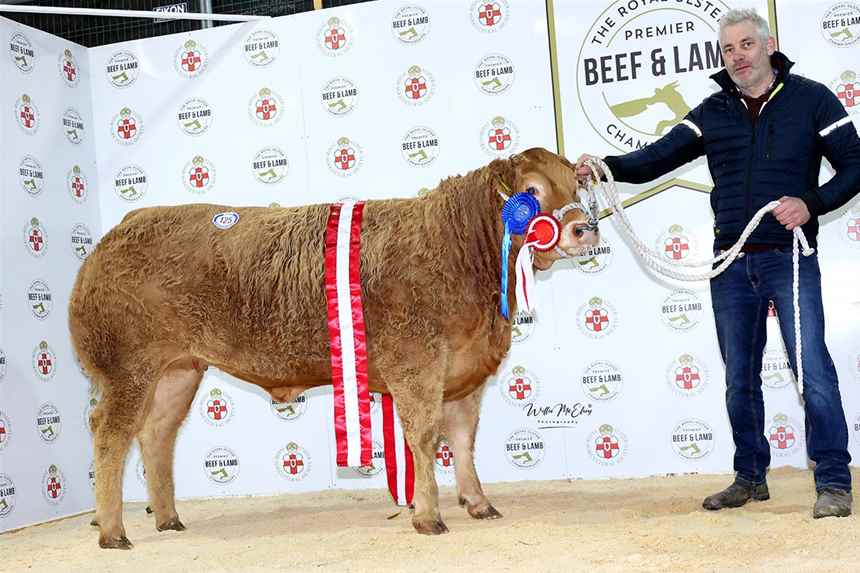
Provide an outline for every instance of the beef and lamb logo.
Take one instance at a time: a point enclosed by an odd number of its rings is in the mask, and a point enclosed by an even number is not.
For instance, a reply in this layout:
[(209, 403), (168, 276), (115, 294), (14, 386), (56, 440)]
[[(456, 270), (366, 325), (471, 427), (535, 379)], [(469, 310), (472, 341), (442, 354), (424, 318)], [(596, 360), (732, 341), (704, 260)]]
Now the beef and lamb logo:
[(75, 257), (82, 261), (86, 259), (92, 251), (94, 244), (94, 240), (91, 232), (84, 224), (75, 224), (71, 230), (70, 239), (71, 250)]
[(198, 98), (192, 98), (183, 103), (177, 114), (177, 122), (179, 127), (184, 133), (195, 136), (205, 133), (210, 126), (213, 120), (213, 112), (211, 107), (205, 100)]
[(254, 122), (258, 125), (266, 127), (272, 126), (279, 122), (283, 114), (283, 99), (275, 92), (267, 87), (263, 87), (252, 96), (249, 102), (249, 113)]
[(6, 415), (1, 409), (0, 412), (0, 452), (8, 445), (12, 432), (11, 424), (8, 417)]
[(616, 465), (622, 462), (627, 452), (628, 444), (626, 436), (609, 424), (603, 424), (596, 430), (589, 435), (586, 441), (586, 447), (591, 457), (596, 463), (606, 466), (611, 466)]
[(294, 420), (298, 418), (307, 410), (308, 402), (308, 397), (303, 393), (299, 393), (292, 401), (286, 402), (278, 402), (274, 400), (270, 400), (270, 405), (273, 413), (279, 418), (283, 420)]
[(358, 89), (352, 81), (343, 77), (336, 77), (325, 84), (321, 91), (321, 102), (324, 109), (333, 115), (338, 116), (342, 116), (351, 112), (355, 107), (358, 97)]
[(384, 452), (382, 444), (376, 440), (373, 440), (372, 457), (372, 462), (370, 466), (364, 466), (352, 468), (354, 472), (363, 477), (370, 478), (382, 472), (385, 467)]
[(501, 54), (490, 54), (483, 57), (478, 63), (475, 68), (473, 76), (476, 85), (481, 92), (491, 95), (498, 95), (507, 91), (513, 84), (515, 77), (514, 67), (511, 61), (508, 57)]
[(848, 47), (860, 40), (860, 4), (853, 2), (840, 2), (830, 6), (823, 15), (820, 22), (820, 26), (823, 37), (831, 44), (838, 47)]
[(18, 168), (19, 181), (22, 187), (30, 196), (35, 197), (39, 195), (44, 189), (45, 183), (45, 173), (39, 161), (35, 158), (28, 155), (23, 158)]
[(17, 123), (22, 130), (30, 136), (36, 133), (40, 124), (40, 116), (38, 108), (31, 98), (28, 94), (22, 94), (17, 100), (14, 108), (15, 118)]
[(193, 78), (198, 76), (203, 73), (208, 63), (208, 55), (205, 47), (192, 39), (188, 39), (176, 52), (174, 58), (174, 62), (176, 69), (182, 77)]
[(804, 442), (800, 427), (794, 420), (783, 414), (779, 413), (773, 417), (766, 432), (770, 445), (772, 453), (780, 457), (789, 456), (801, 450)]
[(15, 486), (11, 478), (4, 474), (0, 474), (0, 518), (4, 518), (10, 515), (14, 509), (15, 505)]
[(10, 56), (15, 66), (21, 71), (27, 73), (33, 70), (36, 59), (35, 52), (32, 45), (26, 36), (20, 33), (15, 33), (10, 39), (9, 46)]
[(46, 469), (42, 479), (42, 492), (45, 499), (51, 504), (57, 504), (61, 502), (66, 492), (66, 482), (64, 477), (58, 466), (52, 464)]
[(139, 140), (143, 130), (143, 122), (141, 116), (129, 108), (125, 106), (118, 114), (113, 117), (111, 125), (112, 135), (116, 142), (125, 145), (130, 145), (135, 143)]
[(79, 112), (72, 108), (66, 109), (61, 118), (63, 131), (68, 141), (74, 144), (80, 144), (83, 140), (85, 133), (85, 126), (82, 118)]
[(492, 33), (496, 32), (504, 27), (509, 19), (510, 10), (507, 0), (476, 0), (471, 4), (470, 11), (471, 19), (473, 26), (481, 32)]
[(613, 255), (613, 251), (611, 246), (605, 237), (601, 237), (600, 245), (586, 248), (583, 254), (577, 256), (572, 259), (572, 263), (573, 267), (582, 272), (588, 274), (596, 274), (601, 272), (608, 268), (611, 263)]
[(580, 330), (584, 334), (592, 338), (603, 338), (613, 332), (617, 326), (618, 320), (618, 314), (613, 306), (610, 302), (595, 296), (590, 299), (578, 309), (577, 317), (578, 315), (577, 323)]
[(760, 376), (762, 382), (765, 388), (775, 390), (781, 389), (786, 387), (790, 384), (794, 377), (790, 365), (788, 355), (781, 345), (778, 347), (766, 347), (763, 354)]
[(145, 195), (147, 188), (147, 176), (141, 167), (134, 165), (130, 165), (120, 169), (114, 177), (114, 189), (119, 197), (126, 201), (132, 202), (138, 200)]
[(225, 485), (232, 482), (238, 477), (240, 469), (240, 463), (238, 458), (234, 452), (230, 449), (225, 447), (217, 447), (208, 451), (203, 462), (204, 470), (208, 479), (213, 482), (219, 485)]
[(667, 380), (673, 391), (683, 396), (694, 396), (700, 394), (708, 384), (708, 371), (698, 359), (689, 353), (684, 353), (677, 357), (670, 365), (667, 372)]
[(351, 48), (353, 41), (353, 35), (352, 30), (347, 22), (337, 17), (330, 17), (322, 27), (318, 34), (318, 40), (320, 48), (326, 55), (333, 56), (339, 56), (345, 53)]
[(435, 83), (432, 74), (427, 70), (416, 65), (412, 65), (403, 73), (399, 76), (397, 84), (397, 91), (401, 101), (410, 105), (420, 105), (425, 103), (431, 99), (435, 90)]
[(269, 30), (259, 30), (250, 34), (246, 39), (244, 45), (244, 54), (248, 62), (254, 66), (261, 67), (267, 66), (276, 60), (279, 55), (280, 47), (278, 36), (273, 32)]
[(362, 148), (357, 142), (353, 141), (346, 137), (341, 137), (328, 149), (327, 156), (327, 163), (330, 170), (337, 175), (343, 177), (347, 177), (352, 175), (358, 171), (362, 162)]
[(36, 279), (29, 286), (27, 293), (27, 302), (33, 316), (40, 320), (47, 318), (53, 307), (53, 300), (51, 291), (48, 285), (45, 281)]
[(311, 468), (311, 457), (307, 450), (294, 442), (289, 442), (285, 447), (280, 450), (276, 456), (276, 464), (277, 470), (282, 477), (290, 481), (300, 481), (309, 475)]
[(508, 375), (500, 379), (499, 386), (502, 397), (511, 405), (520, 408), (535, 401), (539, 394), (539, 381), (535, 375), (521, 366), (514, 366)]
[(519, 130), (513, 122), (501, 116), (496, 116), (481, 128), (481, 136), (480, 143), (483, 150), (490, 155), (494, 157), (506, 157), (514, 153), (518, 143), (519, 137)]
[(512, 334), (512, 343), (521, 343), (528, 339), (536, 327), (538, 321), (536, 313), (519, 310), (514, 315), (511, 322)]
[(215, 169), (211, 162), (205, 158), (198, 155), (191, 159), (185, 166), (183, 170), (183, 182), (187, 190), (195, 194), (201, 194), (211, 190), (214, 186), (215, 182)]
[(395, 38), (404, 44), (415, 44), (421, 41), (430, 31), (430, 16), (421, 6), (405, 6), (397, 10), (392, 18), (392, 32)]
[(664, 324), (672, 329), (680, 331), (687, 331), (693, 328), (703, 320), (704, 316), (703, 304), (696, 293), (692, 291), (684, 289), (678, 289), (669, 294), (663, 301), (660, 307), (661, 317)]
[(288, 160), (285, 153), (280, 149), (276, 147), (267, 147), (258, 152), (255, 156), (252, 163), (252, 167), (255, 178), (262, 183), (267, 184), (275, 184), (280, 182), (287, 176), (288, 170)]
[(515, 467), (519, 469), (531, 469), (538, 465), (545, 457), (546, 446), (542, 436), (538, 431), (531, 429), (520, 429), (509, 435), (505, 443), (505, 450), (508, 461)]
[(55, 441), (59, 437), (62, 427), (61, 416), (56, 406), (50, 403), (46, 403), (41, 405), (36, 417), (36, 425), (39, 436), (44, 442), (51, 443)]
[(203, 395), (200, 401), (200, 412), (202, 417), (208, 424), (219, 427), (228, 423), (234, 416), (234, 404), (229, 395), (219, 388), (216, 387), (211, 389), (208, 393)]
[(590, 397), (596, 400), (605, 401), (611, 400), (617, 396), (623, 388), (624, 376), (617, 366), (607, 361), (602, 360), (593, 362), (587, 366), (581, 377), (581, 383), (585, 394)]
[(711, 83), (708, 76), (724, 67), (717, 39), (719, 19), (730, 8), (722, 1), (657, 3), (640, 1), (616, 0), (594, 20), (584, 40), (577, 58), (576, 71), (577, 97), (584, 115), (595, 132), (614, 148), (624, 152), (640, 149), (657, 139), (683, 120), (691, 108), (689, 103), (699, 101), (709, 93)]
[(126, 51), (118, 51), (111, 55), (105, 66), (105, 73), (112, 86), (119, 88), (124, 88), (133, 84), (137, 78), (139, 73), (139, 63), (137, 58), (133, 53)]
[(60, 54), (58, 65), (61, 76), (68, 87), (75, 87), (79, 82), (79, 68), (71, 50), (66, 49)]
[(25, 228), (24, 233), (24, 237), (25, 245), (29, 254), (37, 258), (43, 256), (47, 250), (48, 242), (48, 237), (46, 229), (40, 222), (38, 218), (33, 217)]
[(438, 157), (440, 148), (438, 136), (431, 128), (421, 126), (410, 129), (404, 136), (401, 143), (401, 152), (404, 159), (411, 165), (419, 167), (423, 167), (429, 165)]
[(88, 190), (88, 182), (86, 177), (79, 165), (74, 165), (67, 174), (66, 180), (69, 193), (73, 200), (79, 203), (82, 203), (86, 201)]
[(56, 371), (56, 357), (48, 342), (43, 340), (38, 344), (34, 350), (32, 360), (34, 370), (38, 378), (46, 382), (52, 379)]
[(678, 423), (672, 431), (672, 448), (679, 457), (689, 460), (698, 460), (707, 456), (714, 449), (714, 438), (713, 431), (707, 423), (697, 419), (687, 419)]

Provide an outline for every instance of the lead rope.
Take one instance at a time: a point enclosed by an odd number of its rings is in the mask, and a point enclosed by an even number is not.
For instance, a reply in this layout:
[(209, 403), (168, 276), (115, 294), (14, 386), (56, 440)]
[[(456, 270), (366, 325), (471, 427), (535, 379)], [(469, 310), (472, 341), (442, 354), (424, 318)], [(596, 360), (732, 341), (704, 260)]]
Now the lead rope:
[[(633, 243), (636, 251), (647, 267), (659, 274), (682, 281), (691, 282), (711, 279), (722, 273), (738, 256), (744, 244), (766, 214), (770, 212), (779, 205), (779, 201), (773, 201), (759, 209), (744, 229), (738, 240), (730, 249), (711, 259), (706, 260), (668, 261), (644, 244), (635, 233), (618, 195), (613, 175), (606, 164), (598, 158), (593, 158), (583, 162), (592, 170), (592, 176), (587, 184), (589, 193), (593, 193), (595, 184), (602, 193), (626, 237)], [(797, 376), (796, 383), (801, 402), (803, 403), (803, 383), (802, 344), (800, 326), (799, 284), (799, 255), (801, 246), (804, 257), (814, 253), (800, 227), (796, 227), (793, 232), (793, 299)], [(679, 272), (670, 267), (700, 267), (711, 266), (721, 261), (720, 265), (704, 273)], [(607, 182), (602, 182), (599, 174), (602, 170)]]

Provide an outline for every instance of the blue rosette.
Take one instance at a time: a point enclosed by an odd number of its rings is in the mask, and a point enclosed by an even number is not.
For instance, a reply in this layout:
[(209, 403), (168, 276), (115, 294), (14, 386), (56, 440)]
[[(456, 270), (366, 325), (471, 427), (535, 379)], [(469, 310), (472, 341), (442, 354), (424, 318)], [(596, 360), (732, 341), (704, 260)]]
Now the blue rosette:
[(502, 220), (504, 224), (504, 233), (501, 248), (501, 260), (500, 311), (503, 317), (509, 320), (509, 309), (507, 293), (508, 289), (508, 262), (511, 245), (511, 235), (522, 235), (527, 230), (529, 222), (540, 212), (540, 204), (534, 195), (522, 191), (510, 197), (505, 203), (502, 210)]

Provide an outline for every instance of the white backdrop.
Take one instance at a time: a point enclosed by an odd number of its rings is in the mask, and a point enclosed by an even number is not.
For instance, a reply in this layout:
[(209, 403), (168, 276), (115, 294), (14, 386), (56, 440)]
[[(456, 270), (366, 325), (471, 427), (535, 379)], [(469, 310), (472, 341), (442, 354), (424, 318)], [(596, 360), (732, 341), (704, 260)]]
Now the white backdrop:
[[(45, 257), (34, 259), (23, 248), (23, 227), (33, 214), (45, 219), (52, 240), (83, 220), (97, 238), (132, 209), (151, 205), (210, 202), (239, 205), (294, 205), (356, 198), (409, 197), (445, 178), (531, 146), (557, 147), (545, 6), (541, 2), (449, 0), (414, 4), (382, 0), (362, 5), (73, 52), (87, 76), (64, 92), (52, 87), (48, 60), (56, 61), (66, 43), (0, 19), (0, 33), (9, 38), (22, 29), (31, 42), (44, 42), (35, 70), (29, 75), (5, 61), (0, 94), (5, 107), (38, 84), (50, 113), (61, 114), (70, 99), (49, 107), (48, 99), (82, 93), (87, 138), (74, 148), (59, 131), (26, 136), (5, 115), (0, 118), (0, 144), (21, 150), (22, 158), (3, 156), (3, 192), (4, 262), (19, 261), (14, 278), (3, 265), (3, 326), (0, 343), (11, 365), (0, 383), (0, 405), (11, 437), (0, 451), (0, 472), (14, 482), (14, 509), (0, 519), (0, 531), (93, 505), (86, 477), (93, 457), (83, 414), (93, 398), (69, 355), (64, 310), (77, 262), (56, 239)], [(516, 324), (512, 352), (486, 387), (476, 450), (477, 471), (484, 481), (616, 477), (695, 472), (730, 472), (733, 446), (723, 403), (724, 383), (706, 284), (670, 284), (649, 278), (608, 222), (601, 225), (605, 243), (593, 256), (561, 264), (539, 276), (537, 319)], [(619, 153), (652, 140), (716, 87), (706, 76), (716, 71), (716, 21), (727, 8), (722, 2), (679, 2), (653, 8), (644, 2), (555, 2), (561, 108), (567, 155)], [(381, 460), (369, 475), (333, 467), (331, 388), (314, 389), (292, 404), (272, 404), (266, 393), (210, 368), (179, 436), (176, 458), (177, 495), (182, 498), (385, 486)], [(860, 371), (857, 320), (860, 302), (848, 279), (858, 277), (857, 202), (854, 211), (827, 218), (820, 237), (831, 350), (838, 366), (856, 454)], [(712, 242), (707, 169), (699, 161), (650, 186), (627, 186), (621, 190), (642, 198), (629, 212), (638, 232), (656, 248), (673, 241), (693, 256), (706, 256)], [(31, 417), (43, 401), (31, 361), (34, 346), (49, 336), (59, 364), (49, 397), (61, 410), (69, 459), (56, 462), (83, 503), (50, 505), (33, 490), (58, 448), (41, 442)], [(790, 43), (804, 41), (831, 5), (823, 1), (796, 15), (779, 13), (782, 48), (801, 63), (797, 69), (826, 84), (850, 70), (852, 49), (828, 44), (819, 29), (816, 51), (834, 65), (829, 70)], [(803, 432), (803, 419), (781, 345), (769, 340), (764, 376), (769, 425)], [(45, 141), (39, 161), (55, 182), (69, 170), (47, 162), (87, 164), (90, 195), (79, 204), (60, 183), (32, 199), (14, 176), (29, 144)], [(50, 317), (38, 321), (19, 299), (38, 277), (49, 284), (56, 303)], [(145, 500), (145, 477), (136, 448), (126, 462), (125, 493), (127, 500)], [(806, 465), (802, 438), (789, 443), (773, 440), (774, 465)], [(288, 447), (304, 456), (302, 470), (290, 475), (278, 470)], [(453, 484), (453, 467), (443, 444), (437, 457), (439, 483)], [(608, 317), (598, 331), (585, 325), (594, 310)], [(57, 380), (62, 376), (70, 405), (61, 407)], [(342, 148), (352, 151), (342, 170), (333, 160)], [(765, 1), (733, 4), (768, 13)], [(379, 407), (374, 405), (375, 440), (381, 444)], [(487, 145), (498, 132), (502, 149)], [(39, 268), (53, 254), (60, 262)], [(37, 71), (48, 75), (28, 85)]]

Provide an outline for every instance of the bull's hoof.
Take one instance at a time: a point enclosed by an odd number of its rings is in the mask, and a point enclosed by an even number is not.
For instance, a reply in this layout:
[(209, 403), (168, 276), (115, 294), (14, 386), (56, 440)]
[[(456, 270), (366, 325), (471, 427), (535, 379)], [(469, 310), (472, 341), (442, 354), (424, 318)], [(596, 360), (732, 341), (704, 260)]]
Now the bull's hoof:
[(482, 506), (468, 507), (467, 510), (470, 516), (474, 518), (483, 520), (488, 519), (499, 519), (503, 517), (501, 513), (496, 510), (492, 505), (488, 504)]
[(91, 526), (98, 527), (99, 525), (98, 519), (94, 517), (91, 521), (90, 524)]
[(153, 511), (151, 507), (150, 506), (146, 506), (145, 510), (147, 514), (153, 514)]
[(133, 548), (133, 545), (125, 535), (118, 538), (112, 538), (108, 539), (104, 538), (99, 538), (99, 546), (104, 549), (114, 549), (129, 550)]
[(446, 533), (449, 531), (446, 525), (442, 521), (440, 518), (435, 520), (417, 521), (413, 521), (413, 525), (418, 533), (426, 535), (438, 535)]
[(170, 530), (177, 531), (182, 531), (186, 530), (186, 526), (180, 521), (178, 517), (174, 517), (162, 524), (156, 526), (157, 531), (166, 531)]

